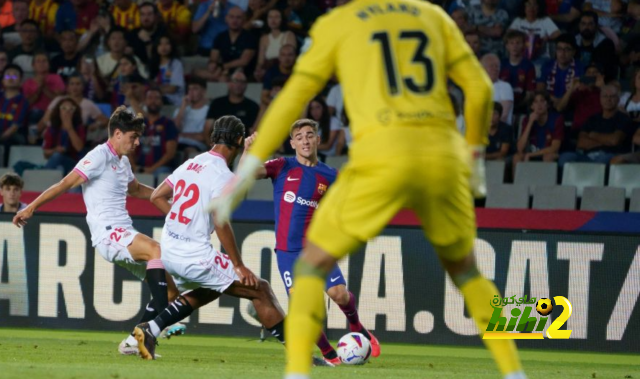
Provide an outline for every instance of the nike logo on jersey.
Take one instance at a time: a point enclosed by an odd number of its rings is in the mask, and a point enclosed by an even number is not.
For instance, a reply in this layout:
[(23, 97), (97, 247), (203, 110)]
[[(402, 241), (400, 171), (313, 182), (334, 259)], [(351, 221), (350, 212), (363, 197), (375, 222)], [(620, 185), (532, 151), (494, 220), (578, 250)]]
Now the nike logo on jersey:
[(338, 277), (332, 278), (329, 280), (333, 283), (339, 279), (340, 277), (339, 275)]
[(287, 177), (287, 181), (297, 181), (301, 179), (299, 178), (295, 178)]

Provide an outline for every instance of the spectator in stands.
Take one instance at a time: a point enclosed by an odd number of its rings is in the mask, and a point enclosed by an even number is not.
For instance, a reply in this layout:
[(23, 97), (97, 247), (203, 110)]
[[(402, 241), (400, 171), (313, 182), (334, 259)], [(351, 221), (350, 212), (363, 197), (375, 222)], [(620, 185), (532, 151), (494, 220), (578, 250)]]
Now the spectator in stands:
[(296, 50), (294, 46), (290, 45), (283, 45), (280, 50), (278, 62), (278, 65), (275, 65), (268, 70), (264, 76), (263, 81), (263, 87), (261, 97), (261, 103), (268, 103), (273, 79), (278, 78), (278, 77), (288, 79), (292, 72), (292, 70), (296, 60)]
[(557, 161), (559, 152), (564, 136), (564, 120), (562, 115), (554, 111), (548, 94), (542, 91), (537, 91), (534, 96), (530, 114), (523, 122), (524, 127), (522, 133), (517, 142), (517, 152), (514, 156), (513, 160), (515, 173), (515, 167), (518, 162), (536, 160), (541, 160), (546, 162)]
[(137, 72), (124, 77), (122, 81), (122, 91), (125, 96), (124, 104), (129, 106), (129, 110), (135, 113), (145, 113), (145, 99), (148, 82), (138, 73)]
[(560, 99), (564, 96), (568, 86), (574, 79), (582, 76), (584, 72), (584, 68), (580, 62), (574, 59), (575, 49), (575, 39), (571, 34), (564, 33), (556, 39), (556, 59), (545, 64), (542, 68), (540, 77), (536, 88), (540, 91), (545, 90), (550, 94), (553, 106), (555, 107)]
[(173, 170), (173, 161), (177, 150), (178, 142), (178, 130), (172, 120), (160, 114), (162, 106), (162, 91), (157, 87), (152, 87), (146, 90), (145, 101), (146, 108), (145, 117), (145, 129), (143, 134), (140, 138), (140, 145), (137, 149), (134, 158), (130, 159), (133, 171), (143, 173), (152, 174), (156, 177), (165, 173), (171, 173)]
[[(268, 99), (268, 103), (261, 103), (259, 109), (257, 117), (251, 129), (249, 134), (252, 134), (258, 127), (260, 122), (266, 111), (271, 103), (282, 89), (286, 81), (286, 79), (282, 77), (276, 77), (271, 84), (272, 88), (269, 95)], [(293, 152), (289, 144), (284, 143), (285, 148), (289, 149), (288, 154)]]
[(53, 109), (64, 99), (69, 98), (79, 105), (82, 119), (82, 125), (86, 126), (86, 141), (90, 144), (96, 144), (106, 140), (108, 119), (102, 112), (94, 102), (84, 96), (85, 83), (82, 77), (78, 72), (68, 77), (67, 82), (67, 95), (56, 97), (51, 103), (42, 119), (38, 124), (38, 130), (44, 130), (51, 120)]
[(198, 48), (197, 53), (201, 56), (209, 56), (215, 39), (218, 35), (228, 29), (225, 19), (229, 10), (233, 5), (224, 0), (207, 0), (200, 3), (193, 17), (192, 28), (192, 32), (198, 35)]
[(493, 100), (502, 104), (503, 112), (501, 117), (501, 121), (511, 124), (513, 115), (514, 93), (510, 84), (499, 79), (500, 73), (500, 61), (497, 55), (490, 53), (484, 55), (481, 60), (481, 62), (493, 83), (494, 92), (494, 96)]
[(257, 81), (262, 81), (267, 70), (277, 64), (278, 59), (281, 47), (285, 45), (289, 45), (297, 47), (297, 41), (295, 36), (292, 32), (285, 29), (284, 18), (283, 12), (278, 9), (270, 9), (267, 15), (267, 24), (269, 32), (260, 38), (258, 60), (254, 76)]
[(38, 25), (32, 20), (26, 20), (22, 22), (20, 30), (21, 44), (9, 52), (11, 62), (20, 66), (23, 72), (29, 75), (33, 73), (33, 58), (34, 54), (40, 46)]
[(45, 167), (47, 169), (61, 169), (65, 175), (72, 170), (80, 157), (85, 145), (86, 131), (82, 121), (81, 109), (75, 101), (68, 97), (64, 97), (52, 110), (49, 125), (45, 131), (44, 137), (43, 150), (44, 155), (47, 160)]
[(619, 109), (630, 117), (632, 121), (636, 126), (640, 126), (640, 67), (634, 73), (630, 79), (631, 90), (622, 94), (619, 104)]
[(328, 107), (329, 113), (333, 116), (340, 116), (343, 112), (344, 106), (343, 99), (343, 95), (341, 85), (338, 83), (331, 88), (328, 94), (326, 102)]
[(118, 106), (123, 105), (125, 101), (125, 97), (124, 82), (126, 78), (130, 78), (133, 74), (141, 76), (140, 69), (141, 65), (136, 59), (134, 55), (126, 54), (121, 57), (110, 82), (111, 90), (111, 103), (113, 110)]
[(338, 150), (342, 150), (343, 145), (338, 147), (338, 142), (341, 138), (344, 142), (344, 137), (339, 137), (343, 133), (340, 121), (337, 117), (331, 117), (327, 106), (324, 100), (320, 97), (315, 97), (309, 104), (306, 110), (305, 118), (311, 119), (317, 122), (319, 126), (318, 130), (318, 134), (320, 138), (320, 142), (318, 146), (318, 153), (325, 157), (339, 155)]
[(183, 100), (185, 87), (183, 63), (179, 60), (177, 48), (175, 44), (168, 35), (164, 35), (154, 45), (149, 66), (151, 81), (155, 82), (159, 87), (163, 94), (164, 103), (179, 106)]
[(206, 98), (206, 81), (199, 78), (194, 78), (189, 81), (187, 93), (182, 102), (181, 107), (174, 112), (174, 120), (177, 127), (180, 131), (179, 140), (179, 150), (184, 150), (188, 155), (190, 151), (205, 151), (209, 148), (208, 139), (204, 132), (205, 128), (205, 124), (210, 107)]
[(33, 63), (34, 73), (34, 77), (26, 80), (23, 86), (23, 93), (28, 100), (30, 105), (30, 113), (29, 122), (32, 124), (37, 124), (44, 114), (52, 100), (58, 96), (64, 94), (65, 90), (65, 85), (63, 79), (57, 74), (50, 73), (49, 59), (46, 52), (39, 52), (34, 55)]
[[(7, 52), (4, 50), (0, 49), (0, 72), (3, 72), (5, 67), (9, 64), (9, 58)], [(2, 86), (0, 84), (0, 91), (2, 90)]]
[(618, 155), (611, 159), (610, 164), (640, 164), (640, 153), (639, 149), (640, 145), (640, 128), (638, 128), (634, 134), (632, 139), (632, 143), (635, 147), (635, 152), (626, 154)]
[(502, 45), (502, 36), (507, 26), (509, 18), (506, 11), (498, 7), (499, 0), (481, 0), (481, 5), (472, 6), (469, 12), (470, 23), (474, 25), (481, 38), (481, 53), (492, 53), (501, 54), (503, 50)]
[(464, 36), (466, 41), (478, 59), (481, 55), (481, 41), (480, 36), (478, 32), (474, 30), (465, 33)]
[[(107, 41), (109, 52), (102, 55), (97, 58), (97, 62), (101, 76), (107, 80), (114, 78), (118, 73), (118, 65), (125, 54), (126, 43), (125, 36), (125, 32), (123, 29), (114, 27), (109, 32), (107, 36)], [(143, 77), (147, 78), (148, 74), (141, 61), (134, 54), (134, 58), (139, 72)]]
[(524, 51), (526, 39), (526, 35), (522, 32), (514, 30), (507, 31), (505, 39), (506, 43), (507, 56), (502, 61), (501, 66), (500, 79), (510, 84), (514, 93), (514, 113), (526, 113), (536, 88), (536, 75), (535, 68), (532, 62), (524, 57)]
[(60, 75), (65, 80), (77, 71), (80, 54), (77, 50), (78, 46), (78, 38), (76, 33), (71, 30), (66, 30), (59, 34), (59, 41), (62, 53), (52, 58), (50, 66), (51, 72), (52, 73)]
[(584, 1), (585, 0), (547, 0), (547, 10), (549, 15), (559, 28), (563, 30), (572, 30), (572, 27), (578, 19), (580, 15), (580, 10)]
[(307, 0), (288, 0), (288, 6), (285, 10), (284, 13), (288, 21), (288, 26), (291, 31), (301, 38), (308, 36), (308, 33), (312, 25), (321, 14), (320, 10), (315, 5), (307, 3)]
[[(592, 63), (587, 69), (584, 76), (578, 78), (574, 78), (566, 93), (560, 100), (557, 105), (557, 110), (565, 113), (569, 115), (573, 114), (573, 123), (569, 135), (565, 137), (565, 145), (571, 150), (575, 150), (575, 145), (577, 141), (579, 131), (590, 117), (602, 112), (600, 97), (600, 92), (605, 83), (604, 77), (601, 73), (601, 69), (596, 65)], [(565, 112), (567, 110), (571, 112)]]
[(107, 50), (108, 35), (114, 26), (112, 17), (106, 9), (102, 8), (98, 12), (97, 16), (92, 21), (88, 29), (81, 35), (78, 46), (78, 51), (82, 51), (86, 53), (90, 53), (96, 56), (102, 56)]
[(191, 31), (191, 13), (188, 8), (176, 0), (157, 0), (157, 6), (159, 11), (162, 16), (168, 32), (172, 39), (177, 40), (182, 40), (188, 36)]
[(31, 0), (29, 7), (29, 14), (28, 18), (33, 20), (40, 25), (41, 34), (53, 34), (55, 27), (57, 9), (59, 9), (59, 4), (54, 0)]
[(1, 34), (2, 40), (6, 49), (12, 49), (21, 44), (21, 40), (20, 31), (22, 22), (28, 19), (29, 12), (28, 9), (29, 6), (26, 0), (14, 0), (13, 3), (12, 13), (15, 21), (12, 25), (1, 29)]
[(590, 0), (585, 2), (583, 10), (588, 11), (595, 11), (599, 16), (599, 24), (601, 27), (610, 28), (615, 33), (619, 33), (622, 26), (622, 19), (624, 7), (623, 0)]
[(140, 15), (138, 5), (131, 0), (114, 0), (113, 5), (111, 9), (111, 13), (114, 20), (114, 26), (117, 26), (129, 31), (140, 27)]
[(15, 21), (12, 12), (12, 1), (8, 0), (0, 0), (0, 28), (4, 28), (9, 26), (15, 23)]
[(505, 160), (507, 157), (513, 144), (513, 131), (511, 126), (501, 121), (500, 118), (503, 110), (502, 105), (498, 102), (494, 102), (494, 106), (488, 138), (490, 143), (487, 145), (485, 159), (488, 160)]
[(158, 40), (160, 36), (167, 34), (166, 28), (162, 23), (161, 15), (156, 5), (148, 1), (146, 1), (139, 5), (140, 23), (140, 27), (129, 32), (127, 39), (129, 45), (130, 53), (135, 53), (144, 63), (148, 63), (151, 53), (153, 44)]
[(20, 201), (24, 184), (24, 182), (20, 176), (14, 173), (8, 173), (0, 177), (0, 193), (3, 203), (0, 204), (0, 213), (16, 213), (24, 208), (28, 205)]
[(85, 83), (84, 96), (89, 99), (97, 103), (104, 101), (107, 97), (106, 84), (100, 74), (96, 59), (89, 55), (84, 55), (79, 62), (79, 71)]
[(55, 31), (59, 33), (65, 30), (75, 30), (77, 34), (82, 35), (88, 30), (92, 22), (97, 16), (100, 8), (96, 2), (88, 0), (68, 0), (60, 5), (56, 15)]
[(247, 72), (252, 72), (252, 63), (255, 57), (257, 49), (257, 42), (252, 34), (243, 29), (244, 15), (240, 8), (235, 7), (230, 9), (226, 17), (226, 21), (228, 26), (228, 30), (219, 34), (214, 41), (210, 56), (210, 61), (212, 65), (208, 70), (199, 70), (200, 77), (211, 81), (222, 80), (226, 80), (230, 72), (239, 68), (243, 69)]
[(508, 29), (522, 31), (527, 37), (525, 55), (526, 58), (534, 62), (540, 58), (550, 58), (549, 46), (548, 41), (553, 40), (559, 36), (561, 32), (553, 21), (547, 16), (545, 0), (525, 0), (522, 4), (519, 17), (514, 20)]
[(29, 106), (27, 99), (21, 94), (21, 88), (23, 73), (20, 67), (14, 64), (10, 64), (5, 67), (2, 77), (4, 91), (0, 93), (0, 142), (4, 147), (5, 154), (4, 161), (8, 163), (9, 150), (9, 146), (13, 144), (17, 145), (25, 143), (26, 130)]
[(584, 67), (592, 63), (596, 63), (603, 67), (606, 80), (614, 79), (618, 73), (618, 60), (614, 43), (601, 32), (598, 29), (598, 15), (594, 12), (583, 12), (579, 20), (579, 33), (576, 37), (577, 48), (576, 55), (576, 59), (580, 61)]
[(244, 73), (240, 70), (236, 70), (232, 76), (228, 84), (228, 95), (223, 97), (217, 98), (212, 101), (206, 118), (205, 131), (205, 136), (209, 136), (213, 126), (214, 121), (219, 118), (226, 115), (232, 115), (238, 117), (248, 129), (254, 124), (259, 112), (259, 105), (252, 100), (245, 97), (245, 93), (247, 88), (247, 79)]
[(245, 15), (245, 22), (243, 26), (245, 30), (252, 32), (256, 38), (256, 39), (260, 39), (267, 23), (267, 12), (272, 8), (267, 5), (265, 0), (249, 0)]
[(560, 155), (559, 164), (562, 168), (566, 162), (587, 162), (608, 163), (614, 156), (630, 152), (630, 146), (626, 143), (628, 138), (633, 135), (634, 131), (630, 118), (618, 109), (619, 99), (619, 91), (617, 87), (613, 85), (606, 85), (602, 88), (600, 99), (601, 101), (602, 113), (596, 115), (591, 117), (582, 128), (579, 134), (576, 152), (566, 152)]
[(469, 16), (464, 8), (458, 8), (452, 12), (451, 15), (452, 18), (460, 30), (463, 34), (469, 31), (475, 30), (475, 27), (469, 23)]
[(623, 47), (626, 49), (632, 41), (640, 39), (640, 0), (630, 0), (627, 7), (627, 16), (625, 20), (625, 23), (620, 34), (620, 39), (621, 37)]

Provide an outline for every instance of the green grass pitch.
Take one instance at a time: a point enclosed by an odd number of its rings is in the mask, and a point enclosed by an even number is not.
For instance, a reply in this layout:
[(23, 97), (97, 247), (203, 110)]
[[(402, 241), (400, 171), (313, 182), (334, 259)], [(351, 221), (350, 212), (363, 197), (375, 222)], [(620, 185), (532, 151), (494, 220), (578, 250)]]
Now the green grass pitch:
[[(157, 352), (163, 356), (155, 361), (144, 361), (136, 357), (118, 355), (117, 347), (124, 333), (0, 328), (0, 379), (71, 378), (83, 379), (96, 378), (118, 379), (133, 378), (168, 378), (263, 379), (282, 378), (284, 359), (283, 348), (276, 343), (259, 343), (255, 340), (206, 336), (182, 336), (160, 341)], [(342, 366), (335, 368), (314, 368), (313, 377), (325, 379), (362, 378), (442, 379), (465, 378), (500, 378), (498, 372), (487, 351), (481, 348), (464, 348), (391, 344), (383, 344), (381, 357), (363, 366)], [(640, 358), (636, 355), (579, 353), (535, 350), (521, 351), (524, 366), (529, 378), (631, 378), (640, 379)]]

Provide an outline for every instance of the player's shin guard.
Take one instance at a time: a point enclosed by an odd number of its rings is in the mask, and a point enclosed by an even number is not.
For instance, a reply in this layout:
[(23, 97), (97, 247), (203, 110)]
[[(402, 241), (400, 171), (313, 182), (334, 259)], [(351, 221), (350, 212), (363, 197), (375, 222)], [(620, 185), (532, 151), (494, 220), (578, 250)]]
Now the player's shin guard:
[[(179, 297), (175, 300), (154, 319), (149, 324), (157, 326), (159, 336), (159, 331), (182, 320), (190, 315), (193, 311), (193, 309), (189, 302), (182, 296), (177, 296)], [(156, 330), (154, 326), (153, 330), (155, 335)]]
[(317, 342), (323, 326), (325, 317), (324, 294), (325, 281), (324, 274), (304, 261), (300, 259), (296, 265), (294, 289), (291, 294), (289, 314), (285, 323), (285, 329), (287, 337), (287, 360), (286, 373), (309, 375), (311, 367), (311, 361), (313, 345)]
[[(493, 310), (489, 303), (499, 292), (493, 282), (479, 274), (463, 282), (459, 287), (464, 296), (467, 308), (475, 321), (480, 331), (481, 335), (486, 328), (490, 320)], [(503, 376), (509, 374), (523, 370), (522, 369), (516, 346), (513, 340), (482, 340), (488, 349), (489, 349)]]
[(283, 344), (285, 343), (285, 331), (284, 320), (274, 326), (267, 329), (273, 337), (277, 339)]
[(146, 279), (152, 296), (155, 301), (156, 309), (159, 311), (164, 310), (168, 305), (168, 294), (167, 292), (168, 288), (166, 280), (166, 274), (164, 266), (160, 259), (152, 259), (147, 264)]

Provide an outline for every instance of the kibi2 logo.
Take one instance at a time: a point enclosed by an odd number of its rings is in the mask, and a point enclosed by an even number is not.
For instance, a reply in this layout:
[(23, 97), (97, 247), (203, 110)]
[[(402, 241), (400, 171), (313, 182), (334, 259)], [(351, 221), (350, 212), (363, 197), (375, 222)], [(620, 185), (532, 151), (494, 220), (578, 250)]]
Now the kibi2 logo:
[[(510, 298), (501, 298), (496, 294), (490, 304), (493, 308), (493, 313), (482, 339), (544, 339), (545, 333), (547, 338), (558, 339), (567, 339), (570, 337), (572, 330), (559, 330), (571, 316), (572, 312), (572, 306), (568, 299), (562, 296), (556, 296), (552, 298), (556, 306), (561, 305), (563, 308), (562, 312), (549, 326), (544, 334), (543, 331), (554, 306), (551, 300), (547, 298), (540, 298), (536, 303), (536, 298), (532, 298), (527, 302), (527, 296), (515, 300), (515, 295)], [(524, 309), (513, 308), (510, 312), (512, 316), (507, 323), (507, 317), (502, 316), (502, 307), (512, 304), (518, 306), (524, 305)], [(535, 303), (535, 309), (539, 315), (544, 317), (538, 318), (531, 315), (533, 308)], [(514, 330), (521, 333), (512, 333)]]

